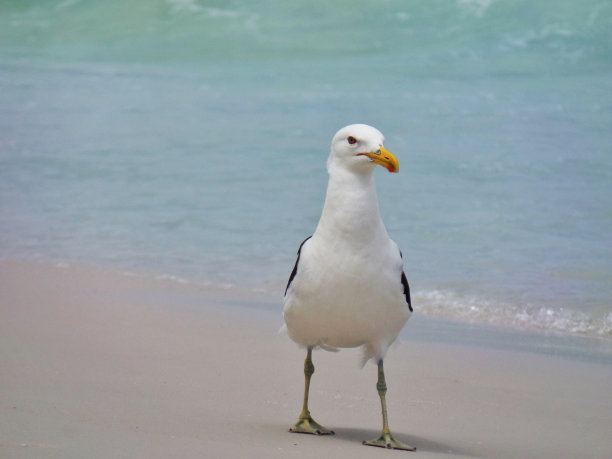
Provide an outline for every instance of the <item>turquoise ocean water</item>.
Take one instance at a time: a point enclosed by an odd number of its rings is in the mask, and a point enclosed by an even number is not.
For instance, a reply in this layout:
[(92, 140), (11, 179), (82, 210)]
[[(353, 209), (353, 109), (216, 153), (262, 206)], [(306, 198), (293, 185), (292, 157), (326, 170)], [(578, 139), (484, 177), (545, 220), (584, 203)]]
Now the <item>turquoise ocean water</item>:
[(400, 174), (376, 171), (382, 213), (391, 237), (401, 246), (417, 312), (424, 315), (612, 338), (612, 2), (605, 0), (548, 0), (312, 1), (92, 0), (0, 1), (0, 257), (58, 262), (93, 262), (176, 276), (189, 281), (223, 283), (238, 289), (243, 284), (281, 294), (299, 243), (314, 230), (323, 202), (327, 178), (325, 164), (332, 135), (342, 126), (356, 122), (372, 123), (386, 135), (386, 146), (400, 159)]

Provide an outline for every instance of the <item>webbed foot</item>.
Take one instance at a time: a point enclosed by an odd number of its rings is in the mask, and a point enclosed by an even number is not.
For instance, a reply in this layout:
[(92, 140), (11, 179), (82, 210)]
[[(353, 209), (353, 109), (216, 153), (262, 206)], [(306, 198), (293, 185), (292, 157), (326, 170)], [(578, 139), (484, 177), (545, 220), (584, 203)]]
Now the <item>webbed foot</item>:
[(304, 417), (301, 416), (298, 420), (294, 425), (290, 427), (289, 431), (296, 433), (302, 433), (318, 435), (334, 435), (335, 432), (323, 426), (318, 423), (309, 415)]
[(383, 432), (379, 437), (373, 440), (367, 441), (363, 441), (363, 445), (372, 446), (390, 449), (395, 449), (411, 451), (416, 451), (416, 448), (405, 444), (395, 439), (390, 432), (388, 433)]

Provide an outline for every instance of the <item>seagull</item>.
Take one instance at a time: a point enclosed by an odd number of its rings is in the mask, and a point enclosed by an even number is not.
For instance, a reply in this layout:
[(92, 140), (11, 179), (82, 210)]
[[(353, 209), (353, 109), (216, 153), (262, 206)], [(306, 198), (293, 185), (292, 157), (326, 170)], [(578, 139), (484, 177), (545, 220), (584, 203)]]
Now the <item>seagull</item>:
[(340, 129), (333, 138), (327, 165), (329, 180), (323, 211), (314, 234), (302, 242), (297, 253), (297, 259), (287, 284), (283, 300), (284, 328), (291, 339), (308, 350), (304, 365), (305, 383), (303, 407), (297, 421), (289, 430), (293, 432), (333, 436), (333, 431), (316, 422), (311, 416), (308, 407), (310, 380), (314, 370), (312, 359), (313, 348), (336, 351), (340, 348), (362, 347), (364, 364), (372, 359), (378, 366), (377, 390), (381, 401), (383, 423), (382, 434), (374, 440), (364, 441), (365, 445), (404, 450), (416, 450), (394, 438), (389, 428), (385, 395), (387, 391), (383, 363), (387, 350), (395, 340), (412, 313), (409, 285), (403, 270), (402, 254), (395, 242), (391, 240), (381, 219), (373, 173), (377, 165), (383, 166), (390, 172), (398, 172), (399, 164), (395, 156), (383, 147), (384, 137), (376, 128), (363, 124), (353, 124)]

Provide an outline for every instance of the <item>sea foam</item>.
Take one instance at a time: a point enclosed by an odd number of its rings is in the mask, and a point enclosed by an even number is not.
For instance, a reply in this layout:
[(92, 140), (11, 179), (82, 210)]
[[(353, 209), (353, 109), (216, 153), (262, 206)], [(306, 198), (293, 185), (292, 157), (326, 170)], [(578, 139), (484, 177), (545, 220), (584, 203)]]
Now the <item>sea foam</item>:
[(432, 290), (414, 292), (414, 302), (420, 313), (430, 316), (478, 323), (553, 331), (575, 334), (593, 335), (612, 338), (612, 313), (604, 313), (597, 315), (582, 311), (525, 304), (514, 304), (489, 300), (471, 295), (462, 295), (449, 291)]

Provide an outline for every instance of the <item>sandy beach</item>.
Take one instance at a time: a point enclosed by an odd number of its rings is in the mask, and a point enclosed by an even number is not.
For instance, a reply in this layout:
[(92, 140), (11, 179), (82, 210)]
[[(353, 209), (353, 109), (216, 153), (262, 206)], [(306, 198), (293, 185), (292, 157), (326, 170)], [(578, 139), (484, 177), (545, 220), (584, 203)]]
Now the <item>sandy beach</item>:
[(612, 457), (612, 366), (561, 357), (407, 339), (389, 352), (386, 364), (391, 429), (398, 438), (417, 447), (416, 453), (362, 447), (361, 441), (378, 435), (381, 423), (375, 368), (371, 363), (360, 369), (358, 350), (344, 350), (339, 353), (315, 352), (310, 407), (315, 420), (335, 430), (336, 436), (320, 437), (287, 433), (299, 412), (303, 388), (303, 351), (277, 331), (282, 324), (280, 298), (277, 309), (249, 307), (249, 303), (270, 301), (250, 294), (235, 298), (235, 294), (149, 277), (124, 275), (113, 269), (94, 267), (61, 267), (17, 261), (0, 262), (0, 385), (2, 392), (0, 422), (0, 458), (159, 458), (246, 457), (452, 457), (541, 458)]

